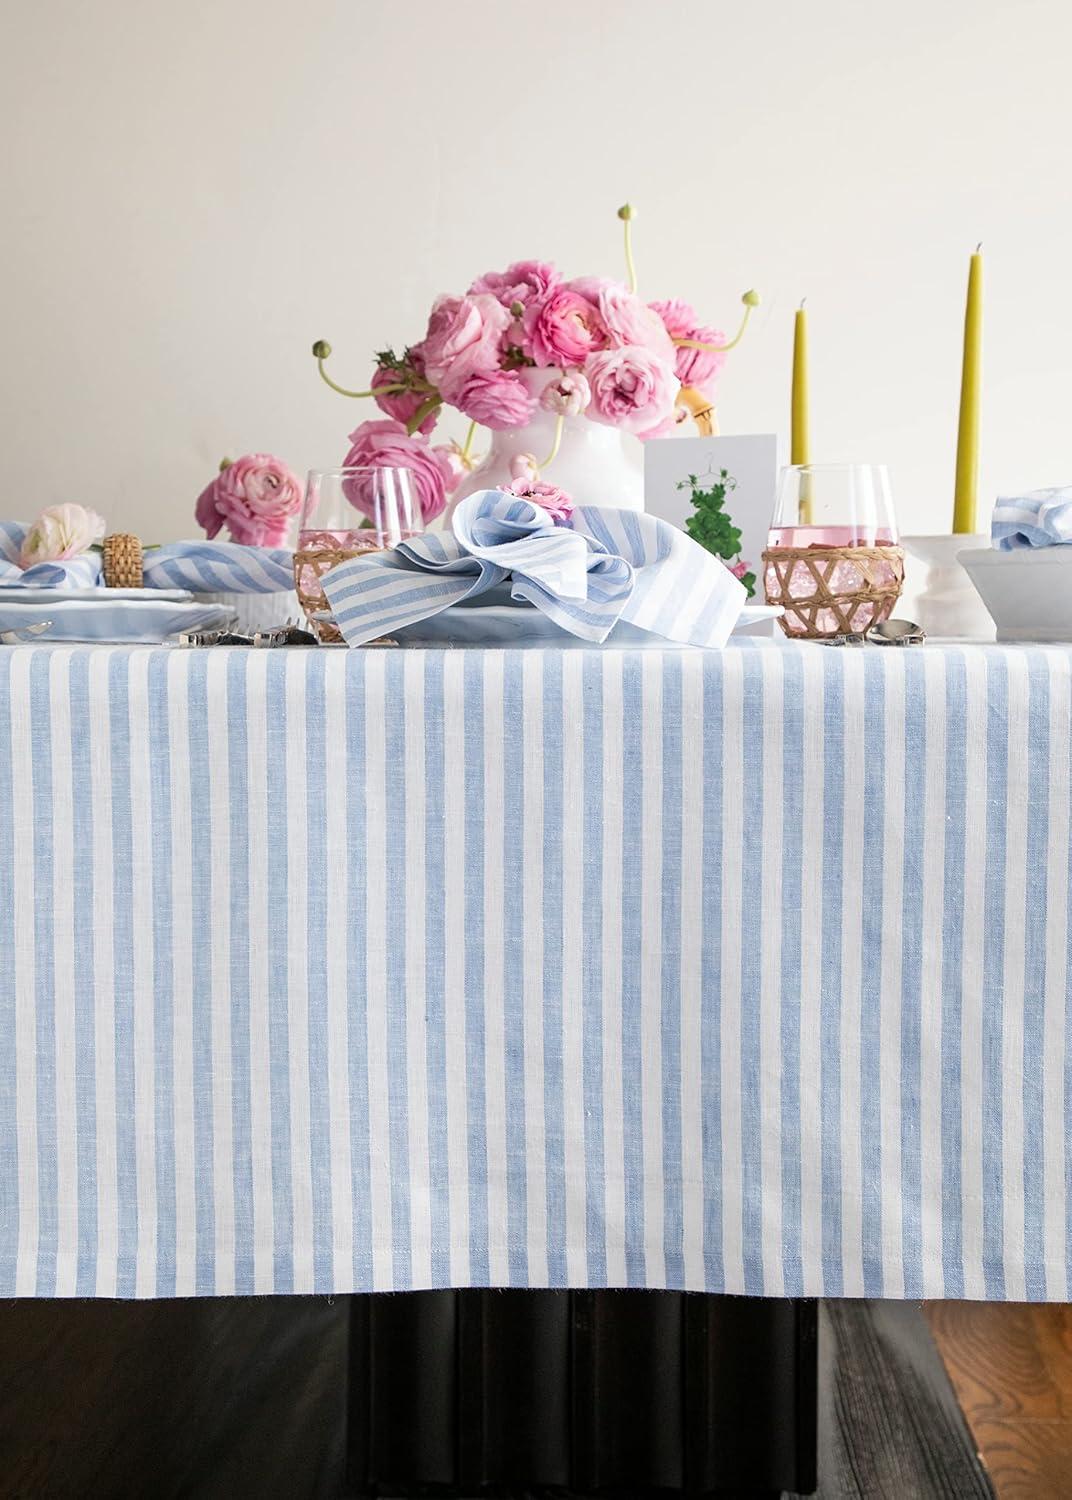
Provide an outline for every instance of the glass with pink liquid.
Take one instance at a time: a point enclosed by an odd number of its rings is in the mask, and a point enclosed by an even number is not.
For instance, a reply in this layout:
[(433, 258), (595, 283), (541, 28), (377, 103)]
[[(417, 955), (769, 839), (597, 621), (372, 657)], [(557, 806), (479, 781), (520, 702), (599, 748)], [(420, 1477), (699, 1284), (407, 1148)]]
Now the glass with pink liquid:
[(321, 617), (331, 613), (319, 579), (347, 558), (391, 548), (420, 530), (411, 471), (403, 467), (345, 467), (340, 469), (309, 472), (294, 564), (296, 591), (312, 628), (322, 642), (336, 642), (342, 638), (332, 622)]
[(903, 585), (903, 553), (899, 545), (886, 466), (863, 464), (811, 464), (786, 467), (781, 474), (778, 498), (763, 558), (765, 595), (769, 603), (783, 606), (782, 628), (787, 635), (805, 638), (826, 638), (863, 633), (889, 616)]

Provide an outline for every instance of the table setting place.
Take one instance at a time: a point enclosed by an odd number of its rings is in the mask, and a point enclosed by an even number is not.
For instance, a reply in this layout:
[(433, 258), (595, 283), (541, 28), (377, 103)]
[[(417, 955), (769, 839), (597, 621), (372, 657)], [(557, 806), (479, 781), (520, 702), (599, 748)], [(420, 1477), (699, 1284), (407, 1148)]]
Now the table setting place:
[[(721, 434), (716, 400), (761, 299), (746, 291), (732, 338), (683, 301), (645, 302), (637, 289), (633, 208), (623, 206), (624, 281), (521, 260), (434, 301), (420, 342), (380, 353), (364, 389), (337, 383), (326, 340), (312, 345), (318, 374), (335, 394), (378, 409), (351, 432), (344, 462), (298, 475), (270, 451), (224, 459), (192, 502), (199, 536), (178, 542), (121, 529), (73, 498), (0, 523), (0, 802), (12, 812), (0, 822), (0, 1299), (148, 1299), (609, 1288), (791, 1300), (814, 1315), (811, 1299), (1067, 1301), (1072, 1289), (1072, 1035), (1069, 1031), (1072, 774), (1072, 484), (1000, 496), (981, 514), (982, 250), (970, 255), (952, 505), (935, 534), (901, 536), (885, 464), (812, 460), (808, 307), (793, 308), (789, 462), (778, 469), (778, 434)], [(436, 425), (450, 408), (469, 424), (463, 442), (441, 440)], [(808, 1459), (777, 1481), (807, 1487)]]

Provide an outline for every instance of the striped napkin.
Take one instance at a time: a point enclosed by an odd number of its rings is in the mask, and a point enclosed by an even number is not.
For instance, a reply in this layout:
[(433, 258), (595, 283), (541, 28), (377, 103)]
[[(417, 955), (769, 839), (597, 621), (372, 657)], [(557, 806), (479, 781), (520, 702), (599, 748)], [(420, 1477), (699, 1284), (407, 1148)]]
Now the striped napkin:
[(480, 595), (509, 579), (512, 598), (532, 603), (564, 630), (587, 641), (603, 642), (620, 619), (676, 643), (720, 647), (726, 644), (748, 595), (742, 584), (715, 558), (672, 525), (655, 517), (618, 509), (580, 506), (567, 526), (556, 525), (545, 509), (498, 490), (484, 490), (467, 497), (455, 510), (450, 531), (424, 534), (387, 551), (347, 560), (320, 580), (342, 636), (355, 647)]
[(991, 530), (992, 544), (997, 550), (1012, 550), (1066, 544), (1072, 541), (1072, 485), (1033, 491), (1018, 497), (999, 497), (994, 507)]
[[(185, 541), (149, 548), (144, 555), (144, 586), (153, 589), (184, 589), (199, 593), (225, 592), (259, 594), (293, 589), (293, 554), (286, 550), (204, 541)], [(83, 588), (103, 586), (101, 554), (91, 551), (62, 562), (41, 562), (23, 571), (17, 562), (28, 526), (23, 523), (0, 521), (0, 587), (23, 586), (30, 588)]]

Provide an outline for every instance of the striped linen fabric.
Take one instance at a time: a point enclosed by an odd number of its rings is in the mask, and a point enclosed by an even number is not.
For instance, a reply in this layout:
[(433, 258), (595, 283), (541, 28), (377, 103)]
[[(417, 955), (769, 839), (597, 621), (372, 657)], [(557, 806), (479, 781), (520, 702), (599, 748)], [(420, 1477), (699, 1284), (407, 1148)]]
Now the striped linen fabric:
[(352, 1291), (476, 1285), (683, 1288), (767, 1295), (1068, 1299), (1070, 1125), (1069, 951), (1072, 653), (1062, 648), (972, 647), (842, 651), (754, 643), (722, 651), (205, 651), (19, 646), (0, 655), (0, 1296), (149, 1296)]
[(675, 643), (724, 647), (748, 597), (743, 586), (721, 563), (678, 529), (655, 517), (613, 508), (577, 507), (566, 525), (555, 525), (547, 512), (531, 502), (494, 489), (468, 495), (454, 514), (449, 532), (427, 532), (390, 550), (347, 560), (321, 579), (338, 628), (349, 645), (356, 646), (415, 624), (511, 579), (511, 597), (533, 604), (565, 631), (589, 642), (603, 642), (620, 619)]
[(997, 550), (1016, 550), (1028, 547), (1045, 547), (1072, 542), (1072, 485), (1033, 491), (1021, 496), (998, 498), (992, 515), (991, 532), (993, 544)]
[[(294, 589), (293, 554), (285, 549), (248, 547), (237, 544), (190, 540), (148, 548), (144, 555), (144, 586), (149, 588), (190, 590), (196, 592), (268, 593)], [(28, 526), (20, 522), (0, 522), (0, 586), (79, 588), (104, 586), (100, 552), (89, 552), (64, 561), (39, 563), (23, 571), (17, 561)]]

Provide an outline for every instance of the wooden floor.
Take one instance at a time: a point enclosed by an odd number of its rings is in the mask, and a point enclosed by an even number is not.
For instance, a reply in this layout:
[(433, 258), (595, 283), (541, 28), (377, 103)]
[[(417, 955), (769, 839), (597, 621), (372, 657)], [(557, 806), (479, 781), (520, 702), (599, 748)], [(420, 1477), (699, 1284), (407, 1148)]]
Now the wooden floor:
[(1072, 1494), (1072, 1307), (1001, 1303), (933, 1302), (924, 1306), (928, 1322), (999, 1500), (1067, 1500)]

